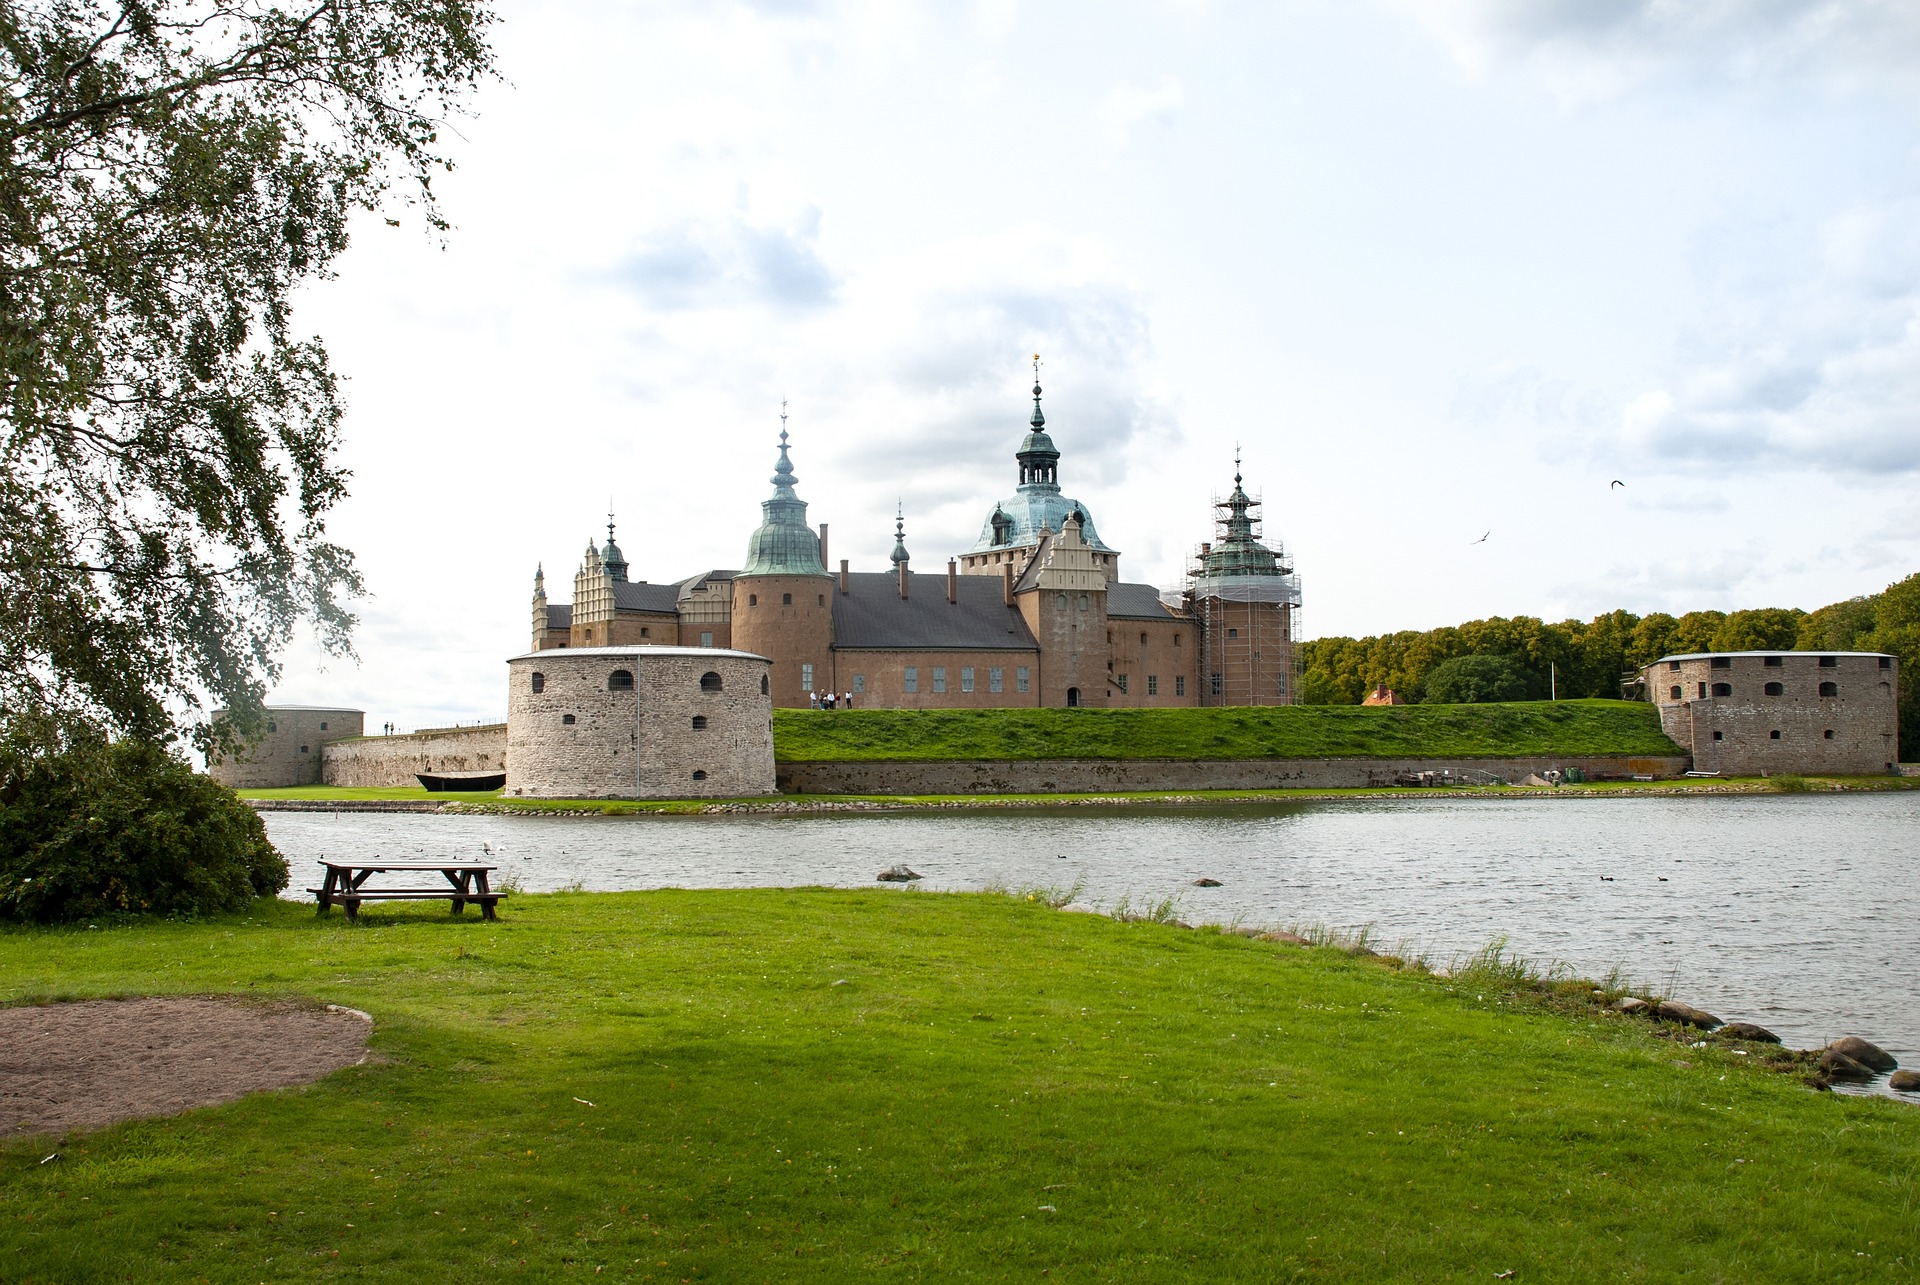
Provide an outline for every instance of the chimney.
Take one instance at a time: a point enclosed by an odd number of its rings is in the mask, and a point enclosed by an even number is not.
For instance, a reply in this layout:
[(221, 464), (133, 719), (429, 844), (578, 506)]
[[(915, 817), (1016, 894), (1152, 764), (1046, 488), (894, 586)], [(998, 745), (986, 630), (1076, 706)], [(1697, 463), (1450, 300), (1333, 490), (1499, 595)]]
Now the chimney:
[(849, 591), (849, 561), (844, 559), (840, 561), (839, 574), (839, 590), (842, 595), (847, 595)]
[(899, 596), (903, 599), (909, 598), (909, 572), (908, 563), (902, 561), (896, 565)]
[(1010, 607), (1015, 605), (1014, 592), (1014, 570), (1011, 563), (1006, 563), (1002, 565), (1003, 577), (1003, 596), (1005, 605)]
[(819, 526), (820, 555), (823, 567), (829, 565), (828, 557), (828, 540), (829, 524), (822, 522)]
[(957, 603), (957, 561), (950, 557), (947, 570), (947, 596), (950, 604)]
[(1200, 546), (1200, 551), (1203, 558), (1209, 555), (1211, 551), (1211, 542), (1203, 542)]

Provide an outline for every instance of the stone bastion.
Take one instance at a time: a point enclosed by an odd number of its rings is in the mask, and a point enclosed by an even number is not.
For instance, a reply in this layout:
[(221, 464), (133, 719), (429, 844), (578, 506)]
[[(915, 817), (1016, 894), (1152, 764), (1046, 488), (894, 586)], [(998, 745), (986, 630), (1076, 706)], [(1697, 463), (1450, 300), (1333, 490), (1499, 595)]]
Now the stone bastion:
[(532, 798), (664, 798), (753, 796), (775, 793), (769, 658), (740, 651), (658, 646), (552, 648), (510, 659), (505, 795)]

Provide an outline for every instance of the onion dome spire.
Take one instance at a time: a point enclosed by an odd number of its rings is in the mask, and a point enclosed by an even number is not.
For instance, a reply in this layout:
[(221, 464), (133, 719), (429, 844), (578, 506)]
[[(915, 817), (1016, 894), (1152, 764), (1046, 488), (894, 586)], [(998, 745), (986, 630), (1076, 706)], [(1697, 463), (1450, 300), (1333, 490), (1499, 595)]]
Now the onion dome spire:
[(615, 526), (613, 513), (610, 502), (607, 526), (607, 541), (601, 552), (601, 560), (611, 578), (617, 582), (625, 582), (628, 577), (628, 564), (615, 540)]
[(1045, 420), (1040, 401), (1042, 390), (1038, 380), (1040, 358), (1036, 353), (1034, 360), (1036, 381), (1033, 387), (1034, 406), (1030, 431), (1024, 438), (1016, 455), (1019, 467), (1020, 488), (1037, 487), (1058, 491), (1058, 462), (1060, 454), (1045, 429)]
[(786, 403), (782, 403), (779, 452), (774, 473), (770, 479), (775, 488), (771, 498), (762, 502), (763, 522), (750, 538), (748, 558), (740, 575), (828, 575), (822, 560), (819, 537), (807, 524), (807, 504), (798, 497), (793, 485), (798, 481), (789, 456)]
[(896, 524), (896, 543), (890, 555), (890, 562), (897, 566), (908, 563), (909, 555), (904, 542), (903, 507), (897, 505)]

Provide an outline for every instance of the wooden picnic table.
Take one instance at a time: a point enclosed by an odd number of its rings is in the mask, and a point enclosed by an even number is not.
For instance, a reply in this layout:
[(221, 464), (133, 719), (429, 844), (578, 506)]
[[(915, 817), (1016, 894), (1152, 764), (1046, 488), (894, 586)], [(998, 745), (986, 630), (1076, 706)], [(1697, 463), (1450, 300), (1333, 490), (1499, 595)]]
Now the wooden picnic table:
[[(497, 866), (451, 862), (416, 863), (387, 861), (377, 857), (365, 862), (320, 861), (326, 871), (321, 887), (307, 889), (317, 897), (319, 914), (325, 915), (333, 904), (342, 906), (349, 921), (356, 918), (361, 901), (446, 899), (452, 902), (452, 914), (461, 914), (469, 900), (479, 905), (486, 920), (494, 920), (496, 902), (508, 894), (490, 890), (489, 875)], [(446, 878), (447, 887), (366, 887), (367, 881), (376, 873), (437, 871)]]

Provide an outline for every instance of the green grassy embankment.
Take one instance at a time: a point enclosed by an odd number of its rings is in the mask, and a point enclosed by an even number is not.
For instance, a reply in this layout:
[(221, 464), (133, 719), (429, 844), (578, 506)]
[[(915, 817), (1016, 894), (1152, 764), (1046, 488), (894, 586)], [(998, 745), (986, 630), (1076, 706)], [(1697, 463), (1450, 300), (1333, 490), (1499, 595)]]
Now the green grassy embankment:
[(370, 907), (357, 927), (281, 902), (223, 921), (0, 931), (0, 1002), (171, 992), (310, 997), (372, 1012), (374, 1060), (310, 1086), (77, 1137), (0, 1143), (0, 1278), (11, 1280), (847, 1279), (982, 1276), (1059, 1280), (1482, 1279), (1908, 1279), (1916, 1266), (1912, 1214), (1920, 1189), (1920, 1113), (1895, 1102), (1819, 1095), (1757, 1065), (1765, 1048), (1690, 1047), (1595, 1006), (1582, 986), (1544, 993), (1495, 968), (1447, 981), (1339, 952), (1055, 911), (1019, 898), (898, 891), (767, 890), (513, 897), (495, 924), (421, 907)]
[(1445, 706), (1423, 705), (1387, 707), (1319, 706), (1095, 710), (1091, 709), (774, 711), (775, 752), (780, 761), (1127, 759), (1244, 759), (1356, 757), (1490, 757), (1603, 754), (1661, 756), (1684, 753), (1663, 734), (1656, 707), (1642, 702), (1580, 700)]

